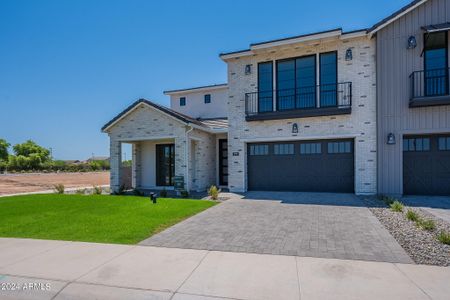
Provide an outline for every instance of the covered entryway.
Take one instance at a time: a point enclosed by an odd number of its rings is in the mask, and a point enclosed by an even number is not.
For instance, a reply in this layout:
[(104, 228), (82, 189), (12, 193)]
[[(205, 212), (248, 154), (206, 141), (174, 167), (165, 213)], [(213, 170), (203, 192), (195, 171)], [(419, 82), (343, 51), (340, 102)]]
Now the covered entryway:
[(450, 135), (423, 135), (419, 136), (405, 136), (403, 140), (403, 184), (404, 194), (411, 195), (450, 195)]
[(354, 145), (353, 140), (333, 140), (291, 141), (282, 142), (260, 143), (248, 144), (248, 189), (258, 191), (298, 191), (354, 193)]

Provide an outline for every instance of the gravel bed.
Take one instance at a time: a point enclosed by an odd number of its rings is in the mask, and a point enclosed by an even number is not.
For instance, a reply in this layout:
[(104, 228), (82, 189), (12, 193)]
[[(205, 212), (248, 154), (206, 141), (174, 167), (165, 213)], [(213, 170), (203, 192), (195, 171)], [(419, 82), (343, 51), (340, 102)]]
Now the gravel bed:
[(394, 212), (382, 204), (378, 200), (370, 199), (368, 205), (371, 211), (386, 228), (390, 233), (404, 249), (416, 264), (422, 264), (442, 266), (450, 266), (450, 245), (443, 244), (437, 240), (437, 234), (441, 231), (445, 231), (450, 232), (450, 224), (419, 208), (411, 208), (423, 218), (428, 219), (433, 219), (437, 227), (432, 231), (427, 231), (417, 227), (415, 223), (406, 218), (406, 212), (411, 207), (405, 207), (402, 213), (398, 212)]

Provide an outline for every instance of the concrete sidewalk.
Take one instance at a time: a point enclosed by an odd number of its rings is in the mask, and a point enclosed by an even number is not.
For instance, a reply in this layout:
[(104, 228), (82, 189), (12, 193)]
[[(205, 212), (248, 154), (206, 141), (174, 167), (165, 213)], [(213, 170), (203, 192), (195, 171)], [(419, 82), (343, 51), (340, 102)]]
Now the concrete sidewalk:
[[(403, 264), (273, 255), (240, 253), (141, 246), (116, 245), (74, 242), (0, 238), (0, 299), (188, 299), (192, 300), (233, 299), (416, 299), (447, 299), (450, 294), (450, 268)], [(25, 291), (24, 284), (28, 287)]]

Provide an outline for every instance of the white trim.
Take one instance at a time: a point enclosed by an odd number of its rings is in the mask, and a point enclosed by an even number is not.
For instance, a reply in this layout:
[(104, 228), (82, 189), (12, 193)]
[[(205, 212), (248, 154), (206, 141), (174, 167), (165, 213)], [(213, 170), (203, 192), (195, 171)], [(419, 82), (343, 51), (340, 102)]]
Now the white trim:
[(381, 24), (369, 32), (369, 38), (370, 38), (377, 32), (403, 16), (413, 10), (427, 1), (428, 0), (422, 0), (401, 13), (397, 15), (389, 20)]
[(317, 136), (300, 136), (278, 137), (259, 137), (255, 138), (241, 139), (241, 141), (246, 143), (261, 142), (266, 142), (287, 141), (308, 140), (324, 140), (335, 139), (356, 138), (360, 136), (361, 135), (355, 134), (346, 134), (342, 135), (329, 135), (323, 136), (325, 135)]
[(156, 111), (173, 119), (181, 123), (182, 124), (187, 124), (187, 123), (163, 111), (156, 108), (151, 105), (144, 102), (139, 102), (141, 103), (138, 103), (131, 109), (127, 112), (121, 116), (107, 127), (106, 128), (102, 130), (102, 132), (106, 132), (112, 127), (115, 125), (125, 117), (135, 110), (141, 107), (141, 105), (146, 105), (146, 106), (151, 108), (155, 111)]
[(211, 85), (213, 86), (209, 86), (194, 88), (183, 89), (170, 91), (164, 91), (163, 94), (166, 95), (175, 95), (182, 94), (195, 93), (209, 91), (217, 90), (228, 89), (228, 85)]
[(345, 40), (354, 38), (367, 37), (368, 35), (366, 30), (359, 30), (361, 31), (357, 31), (348, 33), (343, 33), (340, 37), (341, 40)]
[(121, 142), (130, 142), (149, 141), (154, 141), (161, 140), (174, 139), (177, 137), (173, 135), (167, 135), (165, 136), (154, 136), (150, 137), (146, 136), (144, 137), (140, 137), (126, 138), (116, 139), (116, 141)]
[(256, 45), (254, 45), (249, 48), (252, 50), (257, 50), (275, 47), (278, 46), (290, 45), (296, 43), (302, 43), (302, 42), (318, 40), (323, 39), (335, 37), (342, 35), (342, 29), (337, 29), (339, 30), (335, 30), (323, 33), (313, 34), (296, 38), (290, 38), (283, 40), (271, 42), (263, 43)]
[(238, 57), (248, 56), (253, 54), (253, 51), (249, 50), (245, 51), (242, 51), (234, 53), (224, 54), (223, 54), (219, 56), (222, 60), (226, 60), (234, 58), (240, 58)]

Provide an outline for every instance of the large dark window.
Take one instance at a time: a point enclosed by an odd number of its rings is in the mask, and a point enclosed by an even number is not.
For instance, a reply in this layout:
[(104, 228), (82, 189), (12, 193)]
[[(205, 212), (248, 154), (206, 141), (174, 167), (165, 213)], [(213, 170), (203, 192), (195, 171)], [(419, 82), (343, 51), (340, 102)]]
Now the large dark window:
[(278, 110), (285, 110), (303, 108), (310, 108), (316, 106), (316, 100), (315, 88), (316, 82), (315, 78), (316, 74), (315, 57), (314, 55), (312, 56), (302, 57), (293, 59), (277, 61), (277, 106)]
[(273, 66), (271, 61), (269, 62), (259, 63), (258, 66), (258, 112), (267, 112), (273, 110)]
[(424, 78), (425, 92), (426, 96), (436, 96), (448, 94), (448, 80), (447, 57), (447, 32), (439, 32), (433, 33), (425, 34), (424, 65)]
[(333, 106), (337, 106), (337, 52), (329, 52), (320, 54), (320, 107)]

